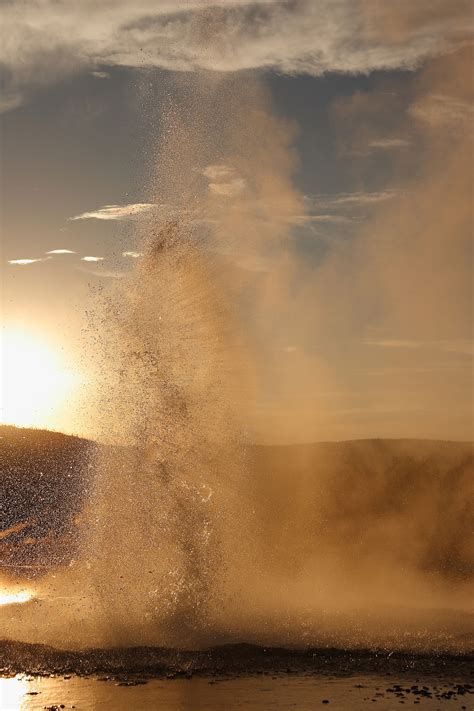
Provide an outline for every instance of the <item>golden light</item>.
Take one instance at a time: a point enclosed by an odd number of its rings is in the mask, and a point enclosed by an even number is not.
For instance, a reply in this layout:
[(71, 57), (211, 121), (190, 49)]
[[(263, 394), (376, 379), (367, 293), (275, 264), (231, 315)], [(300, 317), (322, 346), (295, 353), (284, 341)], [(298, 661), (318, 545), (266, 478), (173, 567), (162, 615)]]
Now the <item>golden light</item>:
[(6, 589), (0, 588), (0, 606), (6, 605), (19, 604), (25, 603), (33, 599), (33, 594), (25, 590), (13, 591)]
[(3, 327), (0, 336), (0, 422), (19, 426), (46, 427), (54, 427), (59, 411), (66, 401), (77, 381), (77, 375), (67, 368), (59, 353), (50, 347), (37, 336), (24, 330), (10, 327)]
[(0, 678), (0, 709), (5, 709), (5, 711), (20, 711), (23, 705), (22, 702), (28, 689), (28, 685), (24, 677), (18, 675), (17, 677), (4, 678)]

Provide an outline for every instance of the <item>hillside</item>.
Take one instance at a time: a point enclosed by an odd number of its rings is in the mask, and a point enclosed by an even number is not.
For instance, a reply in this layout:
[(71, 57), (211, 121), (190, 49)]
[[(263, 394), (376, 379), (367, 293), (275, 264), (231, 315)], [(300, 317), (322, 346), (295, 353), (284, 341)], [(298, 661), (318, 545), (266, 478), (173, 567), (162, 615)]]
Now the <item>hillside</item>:
[(46, 560), (53, 565), (67, 562), (75, 549), (75, 519), (80, 514), (88, 495), (90, 480), (88, 464), (95, 445), (87, 440), (54, 432), (0, 425), (0, 569), (4, 567), (19, 573), (34, 574), (41, 571)]
[[(473, 486), (474, 460), (472, 443), (405, 440), (362, 440), (289, 446), (255, 446), (249, 454), (249, 470), (242, 479), (243, 494), (252, 502), (256, 538), (266, 558), (288, 561), (287, 568), (296, 570), (310, 557), (313, 546), (343, 553), (348, 560), (363, 561), (377, 554), (403, 568), (412, 567), (456, 579), (466, 579), (474, 573), (474, 547), (469, 533), (474, 527)], [(68, 562), (74, 555), (80, 532), (81, 513), (89, 497), (96, 443), (54, 432), (0, 426), (0, 568), (26, 576), (39, 574), (45, 569)]]

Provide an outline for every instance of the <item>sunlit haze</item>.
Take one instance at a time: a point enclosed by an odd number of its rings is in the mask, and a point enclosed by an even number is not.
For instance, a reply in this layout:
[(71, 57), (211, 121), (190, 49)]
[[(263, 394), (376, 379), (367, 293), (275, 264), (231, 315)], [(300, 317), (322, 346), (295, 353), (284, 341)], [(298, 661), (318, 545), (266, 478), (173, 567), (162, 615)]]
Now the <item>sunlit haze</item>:
[(6, 588), (0, 588), (0, 606), (7, 605), (18, 604), (22, 604), (27, 602), (31, 600), (33, 596), (29, 591), (23, 590), (17, 591)]
[(0, 363), (1, 371), (0, 406), (0, 421), (5, 424), (33, 427), (47, 427), (60, 430), (64, 423), (64, 410), (66, 403), (71, 397), (76, 396), (80, 376), (71, 369), (71, 365), (54, 345), (43, 341), (39, 335), (20, 328), (4, 327), (1, 331)]
[(473, 365), (473, 264), (474, 12), (470, 0), (0, 0), (4, 42), (0, 42), (1, 195), (0, 306), (0, 711), (161, 709), (187, 711), (318, 709), (393, 711), (394, 705), (417, 703), (425, 711), (469, 707), (474, 646)]
[[(85, 412), (77, 418), (79, 389), (71, 390), (67, 371), (90, 371), (102, 356), (100, 337), (85, 346), (82, 338), (99, 299), (139, 267), (144, 258), (144, 239), (172, 219), (186, 218), (195, 235), (221, 260), (239, 325), (253, 355), (254, 387), (245, 420), (255, 442), (284, 443), (376, 437), (472, 439), (472, 152), (469, 128), (473, 114), (469, 29), (473, 14), (465, 0), (394, 2), (374, 0), (301, 1), (257, 0), (106, 2), (77, 2), (72, 13), (67, 2), (6, 2), (3, 12), (8, 44), (4, 50), (5, 97), (2, 103), (2, 322), (20, 322), (27, 332), (45, 334), (45, 353), (34, 334), (28, 356), (7, 338), (5, 346), (13, 356), (2, 420), (57, 428), (97, 437), (102, 435)], [(59, 417), (58, 405), (68, 389), (67, 410)], [(53, 342), (69, 348), (59, 354)], [(18, 24), (23, 12), (26, 31)]]

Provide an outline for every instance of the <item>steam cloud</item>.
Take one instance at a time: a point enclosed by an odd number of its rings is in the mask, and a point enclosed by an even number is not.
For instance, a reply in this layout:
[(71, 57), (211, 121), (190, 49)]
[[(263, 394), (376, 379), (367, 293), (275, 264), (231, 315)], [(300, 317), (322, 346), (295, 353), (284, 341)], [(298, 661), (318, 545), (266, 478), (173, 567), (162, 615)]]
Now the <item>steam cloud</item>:
[[(99, 462), (90, 544), (79, 567), (43, 584), (50, 596), (79, 587), (88, 602), (78, 601), (81, 625), (70, 626), (77, 644), (167, 643), (197, 645), (237, 638), (267, 643), (364, 645), (459, 649), (469, 645), (449, 616), (441, 634), (435, 614), (421, 639), (417, 634), (418, 617), (430, 607), (465, 612), (472, 584), (433, 564), (423, 546), (428, 524), (436, 514), (436, 496), (424, 496), (421, 482), (393, 474), (385, 454), (372, 447), (368, 463), (356, 447), (349, 448), (341, 488), (330, 477), (335, 465), (324, 451), (284, 458), (284, 473), (274, 461), (269, 474), (247, 445), (254, 436), (292, 438), (324, 430), (324, 420), (313, 407), (322, 389), (337, 392), (344, 374), (313, 346), (329, 334), (355, 335), (365, 342), (444, 343), (469, 338), (470, 137), (454, 116), (471, 101), (465, 49), (428, 63), (411, 111), (400, 119), (400, 141), (410, 120), (420, 121), (424, 147), (416, 180), (396, 169), (396, 183), (406, 185), (405, 191), (382, 193), (372, 220), (362, 225), (352, 244), (333, 249), (315, 273), (294, 248), (294, 216), (308, 216), (308, 203), (292, 182), (299, 163), (293, 146), (298, 128), (274, 115), (269, 95), (256, 79), (199, 75), (184, 79), (167, 109), (149, 203), (177, 205), (178, 220), (164, 225), (152, 219), (141, 226), (144, 256), (131, 279), (122, 279), (108, 305), (100, 332), (105, 350), (102, 409), (108, 436), (129, 446), (106, 453)], [(237, 54), (232, 67), (265, 66), (318, 73), (328, 68), (354, 71), (414, 65), (424, 58), (447, 51), (465, 19), (466, 4), (418, 3), (414, 9), (380, 7), (380, 3), (239, 3), (206, 14), (202, 24), (194, 12), (145, 22), (125, 12), (114, 26), (115, 63), (139, 63), (127, 41), (134, 36), (144, 45), (149, 64), (164, 66), (171, 61), (150, 53), (157, 22), (172, 44), (192, 27), (189, 57), (179, 43), (174, 68), (219, 68), (214, 52), (219, 43), (211, 28), (236, 21), (239, 40), (246, 39), (247, 53)], [(391, 348), (383, 378), (384, 407), (406, 412), (407, 427), (418, 434), (424, 430), (408, 387), (401, 387), (403, 348)], [(460, 405), (436, 376), (416, 374), (416, 397), (428, 409), (432, 400), (448, 393), (444, 431)], [(472, 550), (461, 542), (468, 515), (457, 497), (445, 527), (459, 560), (472, 562)], [(323, 47), (302, 58), (323, 6), (328, 27), (340, 20)], [(421, 513), (399, 503), (392, 509), (395, 482), (416, 497)], [(340, 121), (357, 119), (361, 101), (356, 97), (337, 110)], [(249, 36), (249, 17), (265, 17), (262, 44)], [(371, 372), (361, 370), (360, 390), (379, 398)], [(352, 428), (363, 427), (363, 409), (345, 405)], [(277, 25), (298, 39), (282, 54)], [(356, 23), (362, 40), (346, 56), (343, 51)], [(374, 487), (368, 507), (364, 505), (366, 471), (372, 471)], [(464, 464), (450, 460), (462, 491), (466, 489)], [(447, 81), (452, 92), (451, 109), (438, 100)], [(351, 564), (351, 535), (359, 542), (357, 571)], [(241, 328), (242, 315), (251, 313), (254, 330)], [(108, 38), (101, 45), (101, 57), (110, 61)], [(296, 464), (303, 473), (296, 484), (289, 473)], [(416, 446), (407, 445), (407, 456), (417, 460)], [(101, 17), (108, 18), (108, 4), (100, 5)], [(370, 616), (375, 597), (381, 613)], [(405, 610), (416, 598), (416, 615)], [(419, 515), (420, 526), (406, 524)], [(411, 360), (419, 351), (408, 346)], [(403, 577), (393, 571), (403, 565)]]

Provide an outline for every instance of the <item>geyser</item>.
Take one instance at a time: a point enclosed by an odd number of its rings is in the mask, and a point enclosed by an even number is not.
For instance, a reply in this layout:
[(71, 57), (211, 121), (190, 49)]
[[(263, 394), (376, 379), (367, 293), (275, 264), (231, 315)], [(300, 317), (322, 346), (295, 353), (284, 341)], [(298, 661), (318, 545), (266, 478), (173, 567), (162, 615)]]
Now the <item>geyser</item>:
[[(84, 515), (84, 539), (76, 563), (37, 582), (37, 600), (9, 613), (2, 622), (6, 637), (67, 647), (162, 645), (193, 648), (234, 641), (293, 646), (325, 646), (458, 651), (472, 648), (470, 601), (472, 548), (464, 542), (472, 517), (467, 505), (473, 449), (445, 450), (401, 443), (397, 451), (370, 443), (351, 445), (336, 452), (308, 448), (275, 450), (264, 456), (249, 445), (262, 356), (255, 334), (244, 335), (240, 314), (251, 309), (268, 338), (265, 353), (275, 347), (278, 322), (291, 298), (295, 274), (289, 239), (295, 214), (304, 217), (304, 200), (292, 184), (294, 127), (273, 116), (266, 93), (254, 80), (194, 78), (192, 91), (183, 77), (180, 98), (162, 119), (156, 172), (147, 201), (161, 206), (142, 226), (143, 260), (131, 276), (120, 280), (104, 300), (95, 327), (102, 382), (93, 408), (100, 414), (99, 433), (111, 443), (101, 447), (94, 461), (94, 483)], [(433, 543), (445, 536), (450, 541), (443, 561), (433, 561)], [(445, 563), (450, 557), (461, 563), (457, 571)], [(265, 391), (282, 384), (268, 380)]]
[[(99, 455), (94, 504), (97, 523), (90, 544), (91, 579), (104, 612), (106, 633), (115, 642), (193, 644), (209, 637), (210, 610), (220, 604), (221, 587), (233, 564), (225, 543), (238, 533), (236, 499), (245, 480), (244, 436), (238, 420), (238, 404), (244, 385), (243, 351), (232, 330), (232, 315), (215, 273), (214, 260), (195, 243), (192, 226), (181, 220), (162, 227), (149, 241), (144, 262), (122, 290), (120, 300), (111, 299), (105, 315), (109, 339), (105, 338), (108, 356), (107, 365), (110, 380), (105, 379), (106, 421), (108, 431), (127, 445), (116, 449), (107, 449)], [(239, 527), (245, 524), (240, 510)]]

